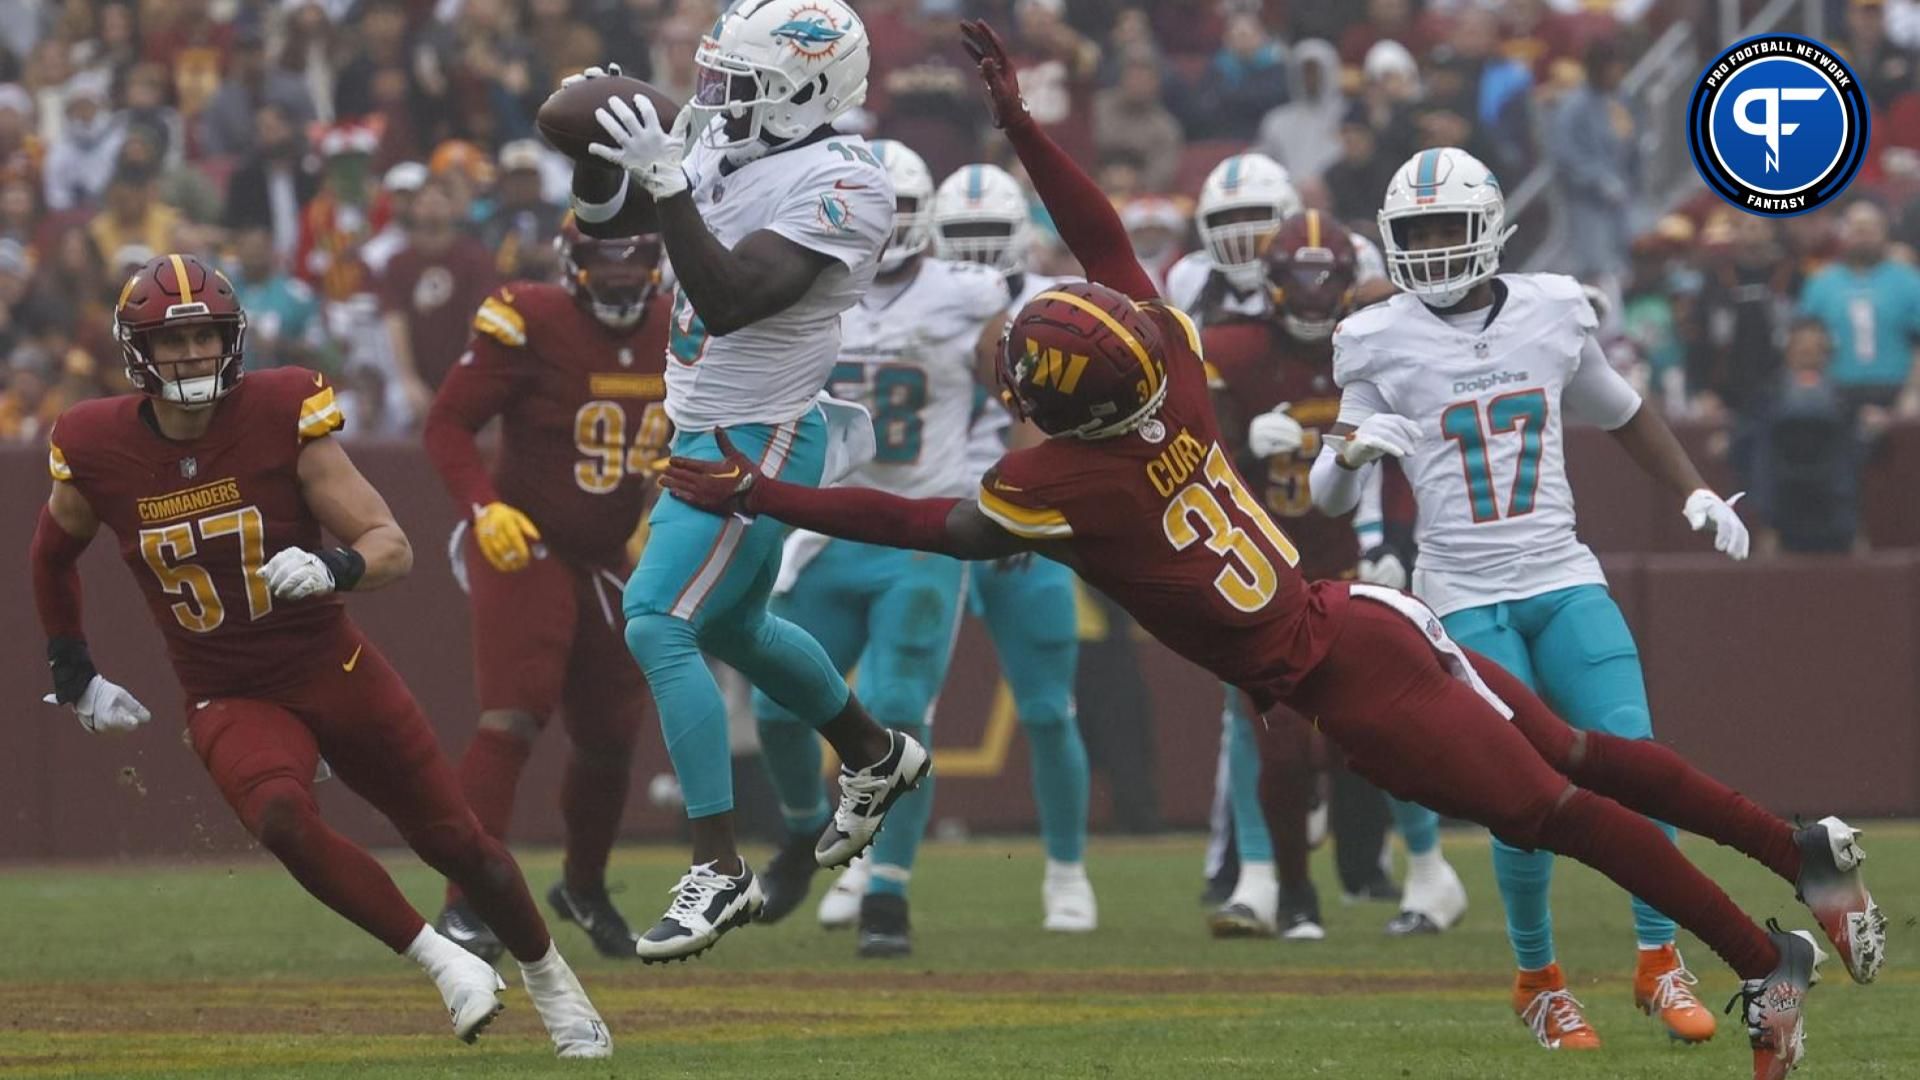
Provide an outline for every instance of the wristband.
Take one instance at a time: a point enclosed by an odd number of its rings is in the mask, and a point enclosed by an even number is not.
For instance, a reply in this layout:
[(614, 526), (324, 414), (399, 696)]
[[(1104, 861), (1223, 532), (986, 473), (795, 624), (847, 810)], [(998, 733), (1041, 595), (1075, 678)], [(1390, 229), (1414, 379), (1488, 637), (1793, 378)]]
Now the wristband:
[(336, 591), (350, 591), (356, 586), (364, 574), (366, 566), (364, 557), (355, 549), (349, 547), (332, 549), (319, 552), (317, 556), (326, 567), (333, 579)]
[(70, 705), (78, 701), (97, 673), (84, 638), (54, 637), (47, 641), (47, 654), (53, 680), (55, 700), (60, 704)]

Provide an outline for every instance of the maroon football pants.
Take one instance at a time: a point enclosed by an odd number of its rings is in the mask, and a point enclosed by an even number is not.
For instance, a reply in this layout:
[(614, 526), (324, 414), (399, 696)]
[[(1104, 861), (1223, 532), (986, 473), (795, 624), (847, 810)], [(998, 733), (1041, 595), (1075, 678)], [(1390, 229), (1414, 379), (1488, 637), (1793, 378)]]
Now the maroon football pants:
[(1656, 743), (1572, 730), (1520, 682), (1487, 658), (1467, 654), (1484, 681), (1516, 714), (1510, 722), (1471, 686), (1449, 672), (1419, 626), (1392, 608), (1356, 595), (1346, 606), (1338, 639), (1322, 664), (1304, 679), (1292, 702), (1347, 754), (1354, 770), (1394, 796), (1485, 825), (1515, 847), (1546, 849), (1587, 863), (1699, 936), (1743, 978), (1761, 978), (1779, 962), (1770, 938), (1647, 819), (1656, 818), (1734, 848), (1794, 882), (1800, 866), (1791, 826), (1689, 765), (1678, 753)]
[[(577, 564), (549, 553), (510, 573), (492, 568), (469, 535), (462, 545), (473, 625), (477, 694), (482, 712), (525, 713), (542, 729), (558, 709), (571, 744), (560, 797), (565, 833), (564, 878), (571, 889), (596, 890), (604, 887), (606, 867), (627, 801), (635, 739), (652, 718), (652, 703), (643, 675), (624, 642), (620, 576), (609, 570)], [(489, 834), (503, 842), (508, 835), (519, 777), (532, 749), (529, 739), (510, 731), (483, 727), (464, 751), (457, 768), (464, 795)], [(448, 903), (462, 895), (459, 883), (449, 880)]]
[(347, 624), (334, 640), (317, 643), (314, 671), (290, 690), (260, 697), (219, 697), (188, 701), (188, 729), (196, 752), (243, 824), (313, 896), (396, 951), (404, 951), (425, 923), (374, 858), (324, 823), (312, 793), (316, 765), (323, 755), (339, 780), (388, 818), (411, 848), (435, 870), (461, 883), (478, 911), (517, 958), (531, 963), (545, 955), (551, 939), (515, 862), (500, 843), (487, 836), (464, 801), (427, 720), (398, 674), (358, 631)]

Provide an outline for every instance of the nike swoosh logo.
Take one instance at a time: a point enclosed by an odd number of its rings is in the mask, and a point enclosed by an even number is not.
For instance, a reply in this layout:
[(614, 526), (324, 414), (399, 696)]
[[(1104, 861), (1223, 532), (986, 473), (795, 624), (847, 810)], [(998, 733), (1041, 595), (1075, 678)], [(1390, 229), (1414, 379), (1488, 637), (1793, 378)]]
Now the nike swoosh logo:
[(342, 665), (343, 671), (350, 673), (353, 671), (362, 652), (363, 646), (357, 646), (350, 658)]
[(844, 180), (837, 180), (834, 186), (837, 190), (866, 190), (869, 185), (850, 183)]
[(734, 466), (729, 472), (712, 474), (718, 479), (730, 479), (741, 475), (741, 471), (738, 466)]
[(323, 386), (324, 378), (322, 374), (315, 372), (313, 379), (314, 385), (317, 387)]
[(993, 483), (993, 486), (996, 490), (1019, 493), (1023, 493), (1024, 489), (1018, 487), (1004, 482), (996, 478)]

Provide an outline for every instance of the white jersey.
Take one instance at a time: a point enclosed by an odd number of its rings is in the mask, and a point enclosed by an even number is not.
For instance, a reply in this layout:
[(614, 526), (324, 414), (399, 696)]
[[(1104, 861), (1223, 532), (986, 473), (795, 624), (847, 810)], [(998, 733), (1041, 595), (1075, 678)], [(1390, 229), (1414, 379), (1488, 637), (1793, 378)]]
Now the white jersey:
[[(1212, 260), (1205, 249), (1186, 253), (1167, 272), (1165, 296), (1172, 305), (1189, 314), (1197, 326), (1202, 326), (1210, 313), (1200, 302), (1213, 270)], [(1214, 308), (1220, 315), (1253, 318), (1265, 317), (1271, 310), (1271, 301), (1266, 290), (1260, 287), (1243, 294), (1229, 287), (1222, 289)], [(1361, 233), (1349, 231), (1356, 257), (1356, 283), (1386, 279), (1384, 259), (1377, 246)]]
[(841, 315), (841, 354), (828, 386), (834, 396), (864, 404), (873, 416), (877, 448), (874, 459), (851, 475), (845, 483), (917, 498), (963, 495), (973, 489), (976, 478), (968, 474), (965, 450), (977, 383), (975, 347), (984, 326), (1008, 307), (1008, 291), (1004, 277), (991, 267), (927, 257), (904, 287), (877, 286)]
[(839, 355), (840, 314), (864, 295), (875, 274), (878, 256), (892, 230), (896, 201), (889, 176), (858, 135), (838, 135), (763, 157), (731, 171), (723, 170), (724, 153), (694, 141), (684, 162), (696, 207), (715, 239), (731, 249), (755, 231), (769, 230), (834, 259), (800, 299), (785, 309), (724, 336), (710, 336), (684, 290), (678, 293), (673, 313), (666, 378), (666, 412), (679, 431), (702, 431), (725, 425), (786, 423), (810, 410)]
[(1412, 590), (1440, 614), (1528, 597), (1579, 584), (1605, 584), (1598, 560), (1576, 536), (1574, 501), (1566, 476), (1563, 447), (1564, 412), (1611, 428), (1627, 422), (1640, 402), (1608, 366), (1591, 337), (1598, 319), (1576, 280), (1555, 274), (1504, 274), (1507, 296), (1489, 325), (1484, 308), (1468, 320), (1447, 320), (1410, 294), (1400, 294), (1345, 318), (1334, 336), (1334, 377), (1344, 391), (1340, 421), (1355, 424), (1383, 410), (1418, 422), (1422, 437), (1403, 461), (1418, 504), (1419, 557)]

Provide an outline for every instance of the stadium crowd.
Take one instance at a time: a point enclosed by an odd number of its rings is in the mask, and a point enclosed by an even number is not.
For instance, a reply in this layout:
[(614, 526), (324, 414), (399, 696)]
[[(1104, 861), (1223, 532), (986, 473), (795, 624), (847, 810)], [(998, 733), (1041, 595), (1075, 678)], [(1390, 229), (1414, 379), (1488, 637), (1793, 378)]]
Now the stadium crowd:
[[(1306, 201), (1367, 232), (1392, 167), (1423, 146), (1462, 145), (1514, 183), (1547, 163), (1572, 237), (1570, 270), (1614, 300), (1606, 322), (1613, 356), (1673, 417), (1726, 425), (1728, 450), (1748, 486), (1822, 492), (1808, 535), (1782, 530), (1787, 547), (1843, 550), (1853, 543), (1848, 490), (1878, 436), (1897, 419), (1920, 416), (1911, 352), (1920, 330), (1920, 3), (1847, 0), (1826, 3), (1827, 38), (1861, 70), (1876, 111), (1873, 154), (1847, 208), (1778, 222), (1737, 213), (1706, 195), (1677, 206), (1639, 180), (1642, 123), (1621, 83), (1630, 59), (1675, 19), (1705, 24), (1720, 6), (1693, 0), (1368, 0), (1359, 4), (1306, 0), (865, 0), (858, 6), (874, 40), (871, 93), (851, 124), (917, 147), (938, 177), (978, 157), (1005, 159), (950, 29), (959, 16), (985, 16), (1010, 29), (1031, 109), (1120, 202), (1143, 262), (1162, 271), (1193, 246), (1192, 197), (1214, 163), (1252, 146), (1289, 168)], [(477, 303), (502, 279), (551, 276), (569, 169), (534, 133), (533, 113), (561, 76), (609, 58), (682, 100), (692, 92), (694, 48), (719, 4), (698, 0), (0, 0), (0, 440), (36, 441), (68, 403), (125, 388), (109, 314), (122, 279), (153, 253), (180, 248), (218, 257), (251, 312), (247, 364), (317, 366), (338, 379), (353, 437), (412, 433), (439, 378), (460, 356)]]

